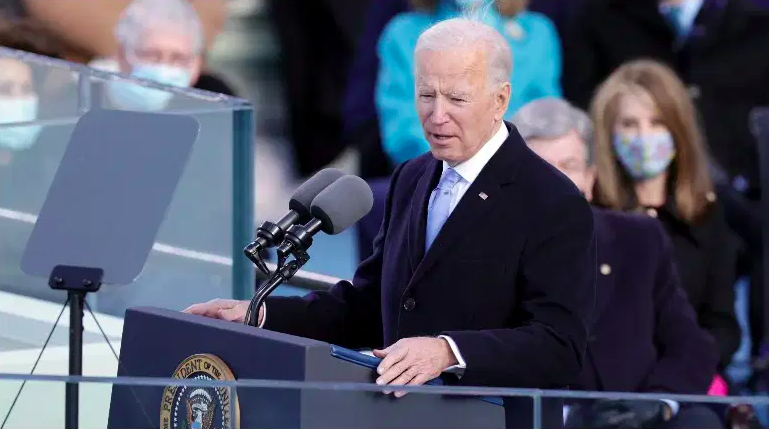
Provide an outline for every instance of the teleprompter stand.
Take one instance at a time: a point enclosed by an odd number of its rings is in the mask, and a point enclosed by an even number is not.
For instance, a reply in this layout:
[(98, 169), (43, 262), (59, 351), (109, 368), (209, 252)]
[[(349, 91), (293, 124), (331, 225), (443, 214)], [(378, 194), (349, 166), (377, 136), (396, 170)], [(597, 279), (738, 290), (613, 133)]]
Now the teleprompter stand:
[[(49, 279), (49, 285), (52, 289), (61, 290), (66, 290), (68, 294), (68, 303), (70, 310), (69, 337), (69, 376), (82, 376), (83, 328), (84, 306), (87, 293), (98, 291), (102, 283), (104, 273), (103, 269), (59, 265), (54, 268)], [(78, 428), (79, 388), (78, 383), (67, 383), (65, 394), (65, 428)]]
[[(116, 285), (130, 285), (141, 274), (199, 132), (199, 124), (193, 117), (183, 115), (105, 110), (100, 109), (85, 113), (76, 125), (24, 251), (20, 268), (28, 275), (47, 278), (51, 289), (67, 291), (67, 303), (70, 309), (69, 346), (69, 376), (80, 376), (83, 372), (83, 320), (87, 294), (97, 292), (103, 284)], [(77, 382), (67, 382), (65, 428), (78, 429), (79, 388)]]

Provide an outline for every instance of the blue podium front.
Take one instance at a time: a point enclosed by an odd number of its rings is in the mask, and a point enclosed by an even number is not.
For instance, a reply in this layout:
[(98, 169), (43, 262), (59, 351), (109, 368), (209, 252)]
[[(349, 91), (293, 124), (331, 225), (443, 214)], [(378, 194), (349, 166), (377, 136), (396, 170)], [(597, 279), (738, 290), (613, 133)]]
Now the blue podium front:
[[(230, 389), (191, 387), (143, 387), (115, 385), (112, 391), (108, 428), (122, 428), (207, 429), (236, 427), (253, 428), (505, 428), (505, 409), (491, 401), (455, 396), (412, 394), (399, 399), (376, 392), (333, 391), (310, 389), (238, 388), (236, 398), (230, 397)], [(323, 342), (157, 308), (133, 308), (126, 312), (121, 348), (118, 376), (177, 378), (204, 380), (255, 379), (327, 382), (371, 383), (376, 375), (370, 366), (344, 355), (344, 351)]]

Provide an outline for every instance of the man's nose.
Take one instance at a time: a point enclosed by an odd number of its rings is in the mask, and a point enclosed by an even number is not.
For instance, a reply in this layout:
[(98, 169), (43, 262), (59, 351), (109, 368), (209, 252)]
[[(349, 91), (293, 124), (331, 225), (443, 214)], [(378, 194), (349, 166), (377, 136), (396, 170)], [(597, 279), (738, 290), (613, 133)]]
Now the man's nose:
[(442, 124), (448, 122), (449, 116), (444, 102), (440, 99), (436, 99), (432, 113), (430, 119), (435, 124)]

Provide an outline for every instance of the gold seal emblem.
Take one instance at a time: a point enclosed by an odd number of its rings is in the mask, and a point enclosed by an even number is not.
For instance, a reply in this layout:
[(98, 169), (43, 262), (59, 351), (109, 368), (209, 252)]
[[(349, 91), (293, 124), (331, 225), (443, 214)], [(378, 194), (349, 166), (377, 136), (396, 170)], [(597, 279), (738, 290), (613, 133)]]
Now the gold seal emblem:
[[(237, 399), (231, 397), (229, 388), (223, 387), (216, 388), (211, 387), (169, 386), (164, 389), (162, 400), (160, 418), (160, 429), (225, 429), (239, 427), (239, 407)], [(173, 378), (222, 381), (235, 379), (231, 369), (219, 358), (210, 354), (196, 354), (187, 358), (178, 366), (173, 374)], [(234, 415), (234, 426), (230, 424), (231, 415)]]

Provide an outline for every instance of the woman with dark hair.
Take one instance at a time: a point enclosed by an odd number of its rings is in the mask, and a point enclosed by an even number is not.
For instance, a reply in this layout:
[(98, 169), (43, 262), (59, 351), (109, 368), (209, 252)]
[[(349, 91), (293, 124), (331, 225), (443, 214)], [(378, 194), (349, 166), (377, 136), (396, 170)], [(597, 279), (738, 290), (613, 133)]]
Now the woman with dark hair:
[[(0, 165), (7, 164), (12, 157), (11, 153), (29, 148), (34, 144), (42, 130), (41, 125), (12, 126), (11, 124), (37, 121), (40, 107), (40, 100), (36, 88), (33, 69), (27, 62), (10, 56), (0, 56), (0, 131)], [(42, 28), (29, 21), (13, 21), (0, 19), (0, 47), (23, 51), (54, 58), (58, 58), (63, 50), (62, 46)]]
[(696, 112), (685, 87), (672, 70), (662, 64), (646, 60), (637, 60), (622, 65), (600, 86), (592, 102), (591, 113), (595, 128), (597, 179), (594, 193), (596, 204), (618, 210), (641, 211), (660, 220), (671, 238), (681, 283), (697, 313), (699, 324), (713, 335), (718, 345), (720, 357), (719, 370), (724, 370), (740, 343), (740, 331), (734, 308), (734, 292), (736, 256), (736, 244), (723, 216), (721, 205), (716, 199), (709, 173), (706, 149), (696, 118)]

